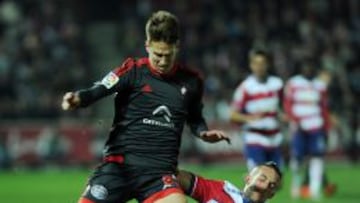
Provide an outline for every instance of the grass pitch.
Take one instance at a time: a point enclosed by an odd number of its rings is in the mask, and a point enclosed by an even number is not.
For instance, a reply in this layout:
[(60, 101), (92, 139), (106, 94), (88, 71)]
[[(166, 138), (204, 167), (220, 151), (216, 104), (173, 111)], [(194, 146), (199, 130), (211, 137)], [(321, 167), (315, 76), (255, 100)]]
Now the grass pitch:
[[(35, 171), (0, 172), (0, 202), (9, 203), (76, 203), (77, 199), (84, 189), (87, 178), (92, 169), (87, 170), (65, 170), (61, 171), (57, 170)], [(330, 179), (338, 185), (338, 191), (332, 198), (324, 198), (320, 203), (360, 203), (360, 165), (341, 164), (339, 163), (334, 164), (332, 163), (327, 166)], [(242, 180), (245, 174), (246, 170), (243, 164), (233, 165), (235, 164), (222, 164), (220, 165), (209, 165), (205, 166), (187, 165), (181, 165), (180, 168), (188, 169), (203, 176), (218, 179), (226, 179), (240, 187), (243, 182)], [(269, 203), (310, 203), (313, 201), (305, 200), (292, 200), (290, 197), (290, 190), (289, 185), (290, 179), (290, 175), (286, 172), (284, 185), (282, 191)], [(191, 200), (189, 202), (195, 202)]]

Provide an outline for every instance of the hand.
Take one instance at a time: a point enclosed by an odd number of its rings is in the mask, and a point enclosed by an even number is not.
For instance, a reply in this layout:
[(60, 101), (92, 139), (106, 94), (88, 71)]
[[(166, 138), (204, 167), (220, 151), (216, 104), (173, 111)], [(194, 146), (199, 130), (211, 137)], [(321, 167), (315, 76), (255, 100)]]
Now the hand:
[(229, 144), (231, 144), (231, 140), (230, 139), (223, 131), (215, 130), (211, 130), (209, 131), (202, 131), (200, 134), (200, 138), (205, 141), (210, 143), (214, 143), (219, 141), (224, 140)]
[(281, 122), (288, 123), (292, 120), (291, 119), (288, 114), (282, 113), (279, 114), (279, 119)]
[(246, 116), (246, 120), (247, 124), (249, 122), (252, 122), (260, 119), (264, 116), (261, 114), (254, 114), (250, 115), (248, 115)]
[(336, 115), (332, 114), (330, 114), (330, 125), (334, 128), (339, 128), (340, 124), (340, 120), (339, 119)]
[(80, 98), (78, 94), (73, 92), (67, 92), (64, 96), (62, 102), (62, 109), (65, 110), (69, 110), (74, 109), (80, 105)]

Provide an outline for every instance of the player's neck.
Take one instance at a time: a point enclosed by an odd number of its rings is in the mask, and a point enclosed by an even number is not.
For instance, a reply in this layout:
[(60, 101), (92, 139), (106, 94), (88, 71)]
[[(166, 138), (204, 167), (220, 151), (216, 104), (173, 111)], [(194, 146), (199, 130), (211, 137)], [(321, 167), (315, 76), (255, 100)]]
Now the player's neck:
[(161, 71), (160, 69), (156, 68), (156, 67), (153, 63), (149, 57), (148, 60), (148, 64), (151, 70), (151, 72), (157, 75), (162, 76), (169, 76), (173, 75), (177, 68), (175, 64), (175, 63), (170, 67), (172, 68), (170, 68), (165, 71)]
[(266, 73), (265, 75), (259, 76), (260, 75), (255, 75), (256, 80), (260, 83), (266, 83), (268, 76)]

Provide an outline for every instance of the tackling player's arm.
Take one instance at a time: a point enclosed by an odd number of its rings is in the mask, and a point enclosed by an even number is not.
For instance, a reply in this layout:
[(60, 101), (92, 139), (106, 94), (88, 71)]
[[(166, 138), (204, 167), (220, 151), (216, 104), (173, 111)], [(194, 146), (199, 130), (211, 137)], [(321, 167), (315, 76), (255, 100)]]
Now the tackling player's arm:
[(79, 107), (86, 107), (91, 104), (104, 97), (114, 93), (115, 92), (125, 89), (130, 88), (134, 80), (135, 74), (135, 61), (132, 59), (127, 59), (123, 64), (123, 65), (115, 69), (107, 74), (101, 81), (97, 82), (91, 87), (87, 89), (84, 89), (73, 92), (68, 92), (63, 96), (62, 105), (62, 110), (70, 110), (75, 109)]
[(189, 126), (192, 133), (196, 136), (207, 142), (213, 143), (219, 141), (224, 140), (230, 143), (230, 139), (223, 131), (217, 130), (209, 130), (205, 121), (202, 114), (203, 105), (202, 101), (203, 89), (203, 84), (201, 80), (199, 78), (198, 83), (198, 87), (188, 111), (189, 112), (187, 120), (187, 122)]
[[(179, 172), (178, 170), (177, 178), (179, 183), (185, 194), (191, 197), (197, 201), (198, 202), (209, 202), (214, 199), (216, 199), (220, 202), (230, 202), (227, 198), (227, 195), (224, 195), (224, 192), (223, 188), (224, 184), (224, 182), (225, 181), (208, 179), (184, 170), (180, 170)], [(223, 198), (224, 196), (226, 197), (224, 200)]]
[(177, 176), (178, 181), (181, 187), (182, 188), (186, 195), (191, 197), (199, 202), (204, 202), (211, 198), (212, 192), (217, 192), (212, 190), (211, 180), (208, 180), (194, 174), (188, 171), (183, 170), (179, 170)]

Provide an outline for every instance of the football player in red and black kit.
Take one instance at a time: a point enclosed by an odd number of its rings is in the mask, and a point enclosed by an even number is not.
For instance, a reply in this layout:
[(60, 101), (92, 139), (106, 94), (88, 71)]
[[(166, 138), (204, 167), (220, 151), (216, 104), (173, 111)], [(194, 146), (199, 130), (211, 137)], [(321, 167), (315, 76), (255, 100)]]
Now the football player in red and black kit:
[(106, 96), (115, 94), (115, 115), (109, 137), (105, 145), (104, 162), (98, 167), (90, 178), (87, 187), (78, 203), (116, 203), (125, 202), (134, 198), (140, 202), (149, 203), (153, 202), (160, 203), (184, 203), (186, 199), (176, 179), (176, 173), (181, 136), (185, 122), (188, 124), (193, 134), (208, 142), (215, 142), (229, 139), (222, 131), (208, 129), (202, 114), (202, 96), (203, 86), (202, 81), (196, 73), (175, 62), (179, 44), (179, 27), (177, 18), (171, 13), (164, 11), (158, 11), (151, 16), (146, 25), (146, 49), (149, 57), (136, 59), (129, 58), (119, 67), (108, 73), (105, 77), (90, 88), (72, 92), (68, 92), (63, 96), (62, 106), (63, 110), (75, 109), (79, 107), (85, 107)]
[(245, 178), (245, 185), (242, 191), (228, 181), (208, 179), (200, 176), (195, 175), (190, 172), (182, 170), (179, 171), (177, 176), (181, 186), (187, 194), (196, 200), (200, 203), (263, 203), (268, 199), (272, 198), (280, 188), (282, 179), (282, 174), (275, 162), (265, 162), (254, 167)]

